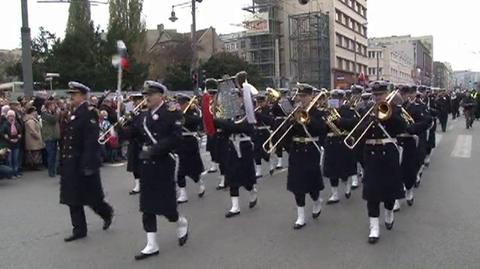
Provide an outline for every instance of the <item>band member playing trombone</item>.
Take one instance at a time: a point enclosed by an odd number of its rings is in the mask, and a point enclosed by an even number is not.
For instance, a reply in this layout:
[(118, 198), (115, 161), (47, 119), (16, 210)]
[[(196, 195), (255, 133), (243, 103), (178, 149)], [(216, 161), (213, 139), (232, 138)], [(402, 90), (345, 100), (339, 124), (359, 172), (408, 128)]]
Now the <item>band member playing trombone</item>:
[[(269, 154), (263, 149), (263, 145), (270, 135), (270, 128), (273, 124), (274, 120), (273, 116), (266, 100), (268, 98), (263, 95), (258, 95), (256, 98), (256, 104), (257, 108), (255, 112), (255, 117), (257, 121), (255, 128), (254, 143), (255, 167), (256, 177), (258, 178), (262, 177), (262, 171), (261, 167), (262, 159), (266, 161), (266, 162), (270, 162), (270, 154)], [(270, 174), (273, 174), (274, 168), (273, 164), (270, 163)]]
[[(364, 153), (365, 173), (363, 183), (363, 197), (367, 202), (367, 209), (370, 220), (370, 232), (368, 238), (368, 242), (372, 244), (376, 243), (380, 236), (379, 218), (380, 212), (380, 203), (384, 202), (385, 212), (385, 225), (388, 230), (392, 229), (394, 221), (394, 214), (393, 210), (395, 199), (400, 199), (404, 197), (403, 183), (401, 179), (400, 158), (400, 150), (395, 137), (406, 130), (407, 125), (401, 115), (401, 108), (391, 103), (397, 92), (393, 92), (389, 96), (387, 91), (389, 85), (381, 80), (372, 84), (372, 91), (375, 100), (375, 104), (345, 139), (345, 143), (352, 149), (359, 142), (365, 143)], [(360, 130), (361, 134), (357, 134)]]
[(183, 246), (187, 241), (188, 235), (188, 220), (179, 214), (177, 207), (175, 184), (175, 176), (178, 166), (178, 159), (174, 153), (182, 140), (182, 116), (176, 105), (172, 103), (167, 103), (165, 96), (167, 89), (164, 85), (154, 81), (146, 81), (144, 85), (144, 92), (147, 96), (147, 105), (148, 109), (140, 127), (126, 130), (127, 136), (133, 137), (138, 136), (142, 144), (140, 155), (141, 165), (140, 183), (141, 187), (140, 198), (140, 210), (143, 214), (142, 219), (144, 229), (147, 234), (147, 244), (134, 259), (139, 260), (144, 259), (159, 253), (159, 248), (156, 237), (157, 227), (157, 215), (166, 217), (168, 221), (176, 223), (176, 229), (179, 245)]
[(184, 121), (182, 129), (182, 133), (183, 139), (176, 151), (179, 157), (179, 168), (177, 178), (177, 182), (179, 189), (179, 195), (177, 201), (179, 203), (184, 203), (188, 201), (188, 196), (185, 188), (186, 186), (186, 176), (190, 177), (199, 186), (198, 195), (200, 198), (204, 196), (205, 192), (205, 186), (203, 180), (201, 179), (201, 175), (204, 170), (203, 162), (201, 158), (198, 142), (198, 130), (202, 120), (200, 113), (195, 104), (195, 96), (191, 98), (188, 96), (181, 94), (177, 96), (177, 101), (180, 105), (180, 109), (183, 113)]
[[(291, 113), (283, 106), (288, 104), (288, 102), (293, 102), (293, 100), (288, 99), (287, 94), (289, 90), (280, 90), (281, 97), (276, 100), (272, 102), (271, 111), (274, 117), (274, 123), (271, 129), (276, 129), (286, 118), (289, 113)], [(277, 137), (274, 137), (273, 144), (276, 144), (275, 153), (277, 157), (277, 163), (275, 169), (279, 170), (283, 169), (283, 151), (288, 151), (287, 145), (289, 144), (289, 141), (281, 141), (281, 143), (276, 143)], [(290, 106), (291, 108), (291, 103)]]
[[(239, 195), (239, 191), (240, 187), (244, 187), (249, 193), (249, 208), (255, 207), (257, 203), (257, 191), (255, 187), (256, 181), (254, 163), (253, 144), (251, 138), (254, 132), (253, 126), (256, 122), (253, 108), (252, 93), (250, 87), (246, 87), (247, 73), (242, 71), (235, 76), (235, 84), (232, 84), (231, 78), (227, 78), (223, 82), (219, 84), (219, 92), (217, 96), (221, 96), (227, 98), (239, 98), (236, 100), (230, 100), (223, 105), (222, 110), (224, 114), (222, 119), (219, 115), (215, 120), (215, 126), (224, 134), (228, 136), (227, 153), (225, 164), (226, 170), (226, 180), (229, 184), (231, 201), (231, 207), (225, 215), (226, 218), (231, 218), (240, 214)], [(237, 107), (226, 107), (230, 104), (242, 104), (243, 108)], [(232, 91), (230, 90), (239, 91), (238, 95), (228, 92), (223, 95), (223, 91)], [(220, 97), (218, 101), (223, 101)]]
[[(140, 161), (138, 157), (141, 150), (141, 142), (139, 137), (130, 137), (127, 150), (127, 171), (133, 173), (134, 179), (134, 185), (133, 189), (128, 194), (133, 195), (140, 193)], [(140, 128), (141, 125), (146, 113), (143, 107), (142, 103), (145, 104), (143, 95), (140, 93), (138, 94), (133, 94), (129, 97), (133, 100), (133, 104), (135, 108), (142, 106), (136, 111), (132, 111), (131, 119), (127, 124), (135, 127), (132, 128)]]
[(350, 178), (357, 175), (357, 162), (355, 156), (355, 152), (346, 147), (343, 141), (346, 135), (355, 125), (359, 120), (352, 106), (343, 103), (345, 92), (342, 90), (332, 90), (330, 93), (329, 107), (327, 111), (330, 115), (326, 121), (329, 128), (325, 142), (324, 176), (329, 178), (331, 186), (331, 195), (326, 204), (333, 204), (339, 202), (339, 196), (338, 192), (339, 180), (342, 180), (345, 186), (345, 196), (348, 200), (351, 195), (351, 185)]
[(313, 202), (312, 217), (315, 219), (319, 217), (322, 207), (321, 205), (320, 192), (324, 187), (320, 165), (320, 146), (326, 135), (326, 127), (322, 118), (322, 114), (316, 107), (317, 102), (322, 96), (325, 97), (325, 93), (320, 93), (313, 99), (313, 87), (308, 85), (301, 85), (298, 91), (297, 98), (301, 101), (299, 105), (286, 121), (292, 124), (288, 133), (291, 137), (287, 182), (287, 190), (294, 194), (297, 207), (297, 218), (293, 227), (296, 230), (303, 228), (306, 224), (305, 215), (305, 202), (306, 194), (309, 194)]

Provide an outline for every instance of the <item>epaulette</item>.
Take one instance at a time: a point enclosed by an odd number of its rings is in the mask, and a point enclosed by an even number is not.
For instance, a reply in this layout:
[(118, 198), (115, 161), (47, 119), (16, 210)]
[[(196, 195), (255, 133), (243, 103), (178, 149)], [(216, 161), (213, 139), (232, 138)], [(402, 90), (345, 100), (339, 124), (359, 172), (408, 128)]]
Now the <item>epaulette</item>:
[(179, 106), (180, 105), (174, 102), (170, 102), (168, 103), (167, 104), (167, 110), (171, 112), (172, 112), (176, 111), (180, 109)]

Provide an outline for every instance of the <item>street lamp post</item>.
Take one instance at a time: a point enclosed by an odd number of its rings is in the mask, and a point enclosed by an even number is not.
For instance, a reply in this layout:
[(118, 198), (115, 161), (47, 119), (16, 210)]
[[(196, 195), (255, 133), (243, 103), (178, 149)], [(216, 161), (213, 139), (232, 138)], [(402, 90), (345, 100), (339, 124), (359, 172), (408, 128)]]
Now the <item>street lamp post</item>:
[(22, 44), (22, 63), (23, 85), (24, 93), (26, 97), (33, 97), (33, 76), (32, 65), (31, 44), (31, 40), (30, 29), (28, 23), (28, 9), (27, 0), (21, 0), (22, 20), (21, 36)]
[(191, 31), (191, 47), (192, 53), (191, 70), (192, 78), (194, 77), (197, 79), (193, 79), (193, 89), (195, 92), (198, 88), (198, 83), (197, 60), (198, 56), (197, 51), (196, 26), (196, 2), (200, 3), (204, 0), (191, 0), (191, 2), (186, 2), (178, 4), (172, 6), (172, 10), (171, 14), (170, 21), (174, 22), (179, 19), (176, 16), (174, 9), (176, 7), (182, 6), (184, 7), (190, 5), (191, 7), (192, 20)]

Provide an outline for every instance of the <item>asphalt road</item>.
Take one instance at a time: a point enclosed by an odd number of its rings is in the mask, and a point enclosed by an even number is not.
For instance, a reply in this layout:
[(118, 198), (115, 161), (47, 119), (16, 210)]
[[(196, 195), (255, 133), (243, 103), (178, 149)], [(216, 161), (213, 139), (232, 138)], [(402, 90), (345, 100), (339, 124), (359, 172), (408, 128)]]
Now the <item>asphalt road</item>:
[[(108, 201), (115, 207), (116, 218), (110, 230), (102, 231), (102, 221), (87, 209), (89, 235), (85, 240), (65, 244), (62, 239), (71, 232), (70, 221), (67, 207), (58, 204), (58, 179), (47, 178), (46, 171), (26, 174), (22, 179), (15, 181), (0, 181), (0, 269), (87, 268), (291, 268), (480, 268), (480, 208), (478, 204), (480, 193), (479, 166), (480, 162), (480, 126), (478, 121), (472, 130), (465, 130), (463, 120), (451, 122), (447, 133), (438, 134), (438, 145), (433, 155), (430, 167), (426, 170), (420, 187), (417, 191), (414, 208), (404, 205), (397, 215), (393, 231), (386, 231), (382, 224), (380, 242), (375, 245), (367, 245), (368, 221), (365, 202), (361, 198), (360, 189), (355, 191), (350, 200), (343, 199), (339, 204), (324, 207), (320, 219), (313, 221), (309, 216), (307, 225), (303, 230), (293, 231), (292, 225), (296, 217), (294, 198), (286, 189), (286, 173), (265, 177), (259, 184), (259, 203), (257, 208), (249, 211), (247, 193), (241, 189), (241, 215), (232, 219), (225, 219), (224, 214), (230, 205), (228, 192), (215, 190), (217, 174), (206, 175), (207, 193), (203, 199), (196, 197), (194, 185), (189, 181), (190, 202), (179, 207), (190, 221), (190, 238), (186, 246), (181, 248), (177, 244), (174, 225), (162, 219), (159, 223), (158, 241), (160, 245), (160, 256), (136, 263), (132, 257), (145, 245), (145, 238), (138, 209), (138, 197), (127, 195), (132, 183), (130, 174), (125, 172), (125, 167), (107, 167), (102, 170), (103, 182)], [(322, 194), (323, 199), (328, 199), (328, 187)], [(307, 200), (307, 210), (311, 210), (311, 201)]]

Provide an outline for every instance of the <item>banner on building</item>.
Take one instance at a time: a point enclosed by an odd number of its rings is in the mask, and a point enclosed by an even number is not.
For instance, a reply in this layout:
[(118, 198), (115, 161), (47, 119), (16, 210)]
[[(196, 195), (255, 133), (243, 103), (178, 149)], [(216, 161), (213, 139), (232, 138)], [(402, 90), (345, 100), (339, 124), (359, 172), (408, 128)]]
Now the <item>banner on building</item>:
[(269, 33), (270, 29), (269, 28), (269, 16), (268, 12), (263, 12), (259, 13), (256, 13), (251, 15), (247, 17), (243, 23), (245, 28), (246, 28), (246, 32), (248, 35), (252, 35), (265, 34)]

